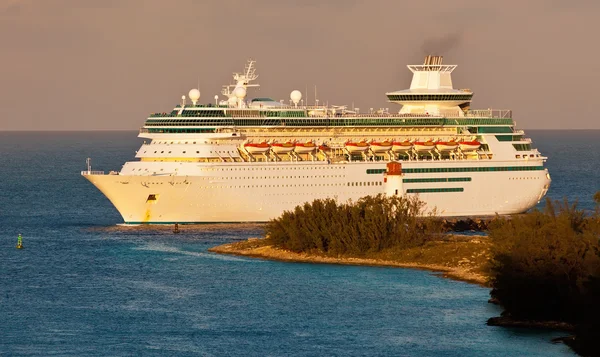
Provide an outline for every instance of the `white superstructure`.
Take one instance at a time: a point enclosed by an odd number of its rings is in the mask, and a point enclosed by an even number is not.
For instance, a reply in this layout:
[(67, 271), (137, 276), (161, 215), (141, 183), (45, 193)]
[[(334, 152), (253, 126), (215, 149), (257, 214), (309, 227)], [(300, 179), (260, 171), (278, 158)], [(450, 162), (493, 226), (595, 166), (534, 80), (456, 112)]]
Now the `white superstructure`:
[[(394, 115), (384, 108), (362, 113), (342, 107), (304, 105), (299, 90), (291, 91), (289, 103), (265, 98), (246, 99), (248, 88), (259, 85), (249, 83), (257, 78), (254, 61), (249, 61), (243, 73), (234, 74), (235, 84), (225, 86), (222, 92), (226, 99), (214, 98), (214, 103), (199, 104), (200, 90), (192, 89), (189, 94), (192, 104), (186, 104), (186, 97), (171, 113), (152, 113), (138, 135), (151, 141), (142, 144), (135, 157), (139, 160), (125, 163), (120, 171), (107, 174), (89, 169), (81, 173), (107, 196), (121, 214), (126, 223), (186, 223), (267, 221), (296, 206), (320, 198), (335, 198), (341, 202), (379, 193), (407, 195), (417, 195), (440, 216), (475, 216), (520, 213), (534, 206), (547, 192), (550, 182), (548, 171), (543, 165), (546, 160), (520, 130), (516, 130), (509, 110), (470, 110), (473, 91), (453, 89), (451, 78), (455, 65), (443, 65), (441, 57), (427, 56), (423, 65), (407, 66), (414, 73), (410, 89), (386, 93), (390, 102), (401, 104), (402, 108)], [(386, 171), (391, 161), (394, 171), (387, 180)]]

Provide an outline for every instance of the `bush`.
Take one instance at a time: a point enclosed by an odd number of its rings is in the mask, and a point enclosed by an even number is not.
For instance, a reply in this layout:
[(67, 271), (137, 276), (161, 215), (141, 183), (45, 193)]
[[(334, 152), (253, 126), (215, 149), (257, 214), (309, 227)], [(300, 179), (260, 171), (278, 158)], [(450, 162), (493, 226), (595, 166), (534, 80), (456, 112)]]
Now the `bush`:
[(429, 217), (422, 217), (424, 210), (424, 203), (415, 197), (410, 198), (404, 197), (379, 195), (361, 198), (355, 203), (338, 204), (334, 199), (317, 200), (297, 207), (292, 211), (286, 211), (278, 218), (272, 220), (267, 224), (266, 232), (275, 246), (297, 252), (310, 252), (315, 251), (335, 255), (345, 254), (362, 255), (394, 247), (412, 247), (420, 245), (439, 232), (440, 224)]
[(566, 201), (561, 204), (554, 204), (548, 199), (544, 212), (536, 211), (509, 219), (498, 219), (491, 224), (489, 232), (493, 245), (492, 276), (492, 297), (498, 299), (510, 315), (519, 318), (546, 320), (557, 320), (575, 323), (583, 321), (587, 312), (586, 303), (592, 290), (590, 285), (594, 278), (600, 277), (600, 246), (598, 241), (599, 233), (597, 216), (586, 217), (583, 211), (576, 208), (576, 204), (570, 206)]

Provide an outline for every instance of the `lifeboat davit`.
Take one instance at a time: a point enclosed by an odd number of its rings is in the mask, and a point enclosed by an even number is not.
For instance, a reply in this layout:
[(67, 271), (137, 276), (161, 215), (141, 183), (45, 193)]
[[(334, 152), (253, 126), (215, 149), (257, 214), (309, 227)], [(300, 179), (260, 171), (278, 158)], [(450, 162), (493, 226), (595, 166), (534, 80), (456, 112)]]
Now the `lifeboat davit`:
[(287, 143), (273, 143), (271, 144), (271, 148), (273, 152), (278, 154), (283, 153), (288, 153), (294, 150), (295, 146), (294, 143), (290, 142), (285, 142)]
[(253, 154), (258, 154), (267, 152), (270, 148), (270, 146), (267, 142), (263, 142), (261, 143), (248, 143), (244, 144), (244, 148), (250, 153)]
[(430, 151), (434, 149), (436, 145), (433, 141), (426, 141), (424, 142), (415, 142), (414, 145), (413, 144), (415, 150), (419, 152), (425, 152)]
[(319, 150), (324, 151), (330, 151), (331, 149), (328, 145), (324, 144), (323, 144), (319, 146)]
[(462, 151), (473, 151), (478, 149), (481, 145), (482, 144), (478, 141), (474, 140), (475, 141), (463, 141), (459, 142), (459, 146)]
[(351, 153), (358, 152), (362, 152), (366, 151), (369, 147), (369, 144), (363, 141), (359, 142), (353, 142), (349, 141), (345, 143), (345, 148)]
[(405, 141), (399, 142), (393, 142), (392, 145), (392, 151), (396, 153), (405, 152), (411, 151), (409, 150), (412, 149), (413, 145), (410, 141), (406, 140)]
[(305, 143), (296, 143), (295, 146), (295, 152), (300, 154), (305, 153), (309, 153), (313, 152), (316, 148), (316, 145), (312, 142), (307, 142)]
[(452, 151), (457, 149), (459, 145), (459, 143), (455, 141), (449, 141), (445, 142), (443, 141), (439, 141), (437, 142), (436, 143), (436, 148), (440, 151), (445, 152)]
[(375, 153), (388, 152), (392, 147), (392, 142), (388, 141), (379, 142), (371, 141), (370, 146), (371, 150)]

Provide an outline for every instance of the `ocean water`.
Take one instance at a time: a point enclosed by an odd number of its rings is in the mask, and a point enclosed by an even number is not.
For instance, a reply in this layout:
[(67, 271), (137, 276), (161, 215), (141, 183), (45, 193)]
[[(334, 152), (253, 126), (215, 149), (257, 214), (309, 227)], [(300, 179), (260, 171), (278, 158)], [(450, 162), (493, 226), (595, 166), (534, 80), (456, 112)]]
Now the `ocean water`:
[[(442, 278), (433, 273), (407, 269), (286, 263), (218, 255), (207, 252), (208, 247), (261, 235), (261, 225), (223, 225), (183, 226), (181, 234), (173, 235), (170, 227), (120, 227), (121, 218), (104, 196), (78, 174), (85, 168), (85, 158), (92, 156), (93, 168), (105, 170), (119, 169), (123, 162), (132, 159), (141, 142), (133, 132), (0, 133), (0, 356), (215, 356), (238, 355), (277, 356), (555, 356), (574, 355), (565, 345), (550, 343), (550, 339), (563, 334), (557, 332), (510, 329), (485, 326), (486, 319), (502, 312), (498, 307), (487, 303), (490, 289)], [(548, 164), (553, 180), (549, 195), (553, 199), (579, 199), (580, 207), (594, 209), (593, 194), (599, 189), (600, 131), (528, 131), (536, 147), (549, 157)], [(23, 233), (24, 250), (15, 250), (16, 234)]]

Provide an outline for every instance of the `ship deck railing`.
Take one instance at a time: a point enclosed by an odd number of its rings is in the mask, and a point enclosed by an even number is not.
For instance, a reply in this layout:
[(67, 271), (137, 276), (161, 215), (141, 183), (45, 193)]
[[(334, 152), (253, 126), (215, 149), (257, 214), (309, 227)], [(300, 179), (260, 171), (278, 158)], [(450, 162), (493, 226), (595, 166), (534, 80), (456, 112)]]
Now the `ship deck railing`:
[[(278, 107), (274, 110), (267, 108), (263, 109), (247, 108), (243, 109), (233, 108), (228, 109), (235, 110), (235, 114), (227, 113), (223, 116), (219, 116), (215, 115), (214, 118), (271, 118), (275, 117), (288, 118), (390, 118), (421, 118), (425, 119), (436, 118), (446, 118), (450, 119), (459, 118), (512, 118), (512, 111), (503, 109), (485, 109), (469, 110), (465, 112), (452, 110), (429, 114), (417, 113), (398, 113), (380, 112), (358, 113), (338, 112), (333, 109), (326, 107), (312, 107), (308, 106), (300, 107)], [(153, 113), (148, 118), (168, 118), (197, 117), (190, 114), (183, 115), (179, 114), (175, 115), (170, 113)], [(290, 116), (287, 113), (282, 116), (273, 115), (279, 111), (292, 110), (299, 110), (307, 110), (306, 116)], [(239, 114), (244, 112), (244, 116)], [(262, 113), (257, 114), (258, 110)], [(270, 115), (266, 116), (267, 111)]]

